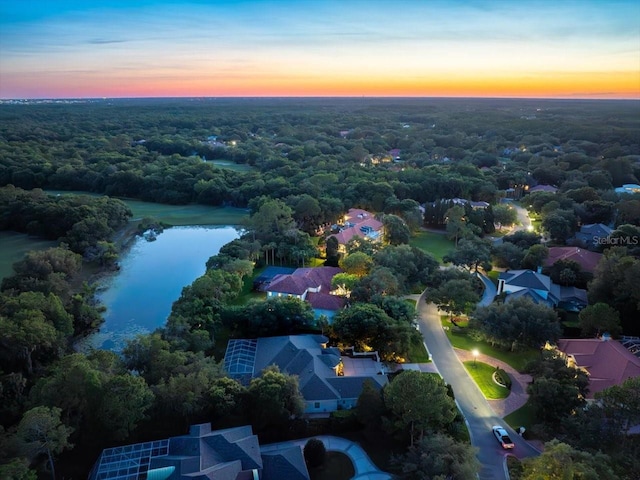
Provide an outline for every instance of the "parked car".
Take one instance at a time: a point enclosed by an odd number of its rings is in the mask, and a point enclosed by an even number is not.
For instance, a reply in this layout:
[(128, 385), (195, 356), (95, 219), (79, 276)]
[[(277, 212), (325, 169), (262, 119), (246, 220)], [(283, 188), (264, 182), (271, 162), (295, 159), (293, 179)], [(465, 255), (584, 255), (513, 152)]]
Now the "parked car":
[(494, 435), (498, 441), (504, 449), (514, 449), (514, 444), (507, 432), (503, 427), (499, 426), (493, 426), (492, 429)]

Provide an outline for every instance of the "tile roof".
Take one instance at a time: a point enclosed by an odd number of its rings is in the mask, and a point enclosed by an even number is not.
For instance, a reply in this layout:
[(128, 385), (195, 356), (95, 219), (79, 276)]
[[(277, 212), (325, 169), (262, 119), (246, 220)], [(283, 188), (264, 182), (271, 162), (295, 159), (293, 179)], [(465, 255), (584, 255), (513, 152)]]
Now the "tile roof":
[(350, 209), (345, 216), (345, 227), (338, 233), (332, 236), (336, 238), (339, 244), (347, 244), (353, 237), (358, 236), (363, 238), (367, 235), (361, 230), (364, 228), (369, 228), (374, 232), (379, 232), (383, 225), (379, 220), (375, 219), (374, 215), (365, 210), (359, 209)]
[(321, 293), (308, 292), (306, 299), (311, 305), (314, 309), (331, 310), (339, 310), (343, 308), (346, 303), (346, 299), (345, 299), (336, 295)]
[(317, 288), (317, 285), (312, 284), (305, 277), (297, 277), (291, 274), (286, 275), (277, 275), (271, 282), (266, 289), (268, 292), (283, 293), (295, 295), (302, 295), (310, 288)]
[(296, 295), (303, 295), (308, 289), (318, 289), (325, 294), (331, 292), (331, 280), (337, 273), (341, 273), (343, 270), (337, 267), (316, 267), (314, 268), (298, 268), (293, 273), (276, 275), (265, 289), (268, 291), (278, 293), (284, 293)]
[(551, 266), (561, 260), (570, 260), (574, 261), (580, 265), (583, 271), (593, 273), (598, 263), (602, 257), (602, 254), (590, 251), (583, 248), (573, 247), (551, 247), (549, 250), (548, 256), (545, 262), (545, 266)]
[(586, 398), (593, 398), (595, 393), (615, 385), (619, 385), (629, 378), (640, 376), (640, 358), (636, 357), (617, 341), (613, 340), (604, 341), (600, 339), (559, 339), (557, 349), (574, 358), (578, 366), (583, 367), (589, 372), (589, 392)]

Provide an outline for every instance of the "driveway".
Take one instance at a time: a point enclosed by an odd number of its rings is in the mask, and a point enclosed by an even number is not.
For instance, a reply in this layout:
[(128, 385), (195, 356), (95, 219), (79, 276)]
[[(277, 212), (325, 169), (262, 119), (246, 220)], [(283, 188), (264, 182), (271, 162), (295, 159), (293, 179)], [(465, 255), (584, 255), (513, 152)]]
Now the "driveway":
[(359, 444), (344, 438), (333, 436), (321, 435), (319, 436), (299, 439), (264, 445), (260, 447), (261, 452), (272, 452), (280, 450), (285, 450), (293, 446), (299, 446), (303, 449), (309, 438), (316, 438), (322, 441), (327, 451), (337, 451), (346, 454), (351, 460), (354, 466), (355, 474), (351, 479), (366, 480), (364, 479), (377, 480), (390, 480), (393, 478), (391, 474), (382, 471), (371, 461), (366, 453)]
[(426, 303), (423, 297), (417, 305), (419, 327), (431, 357), (446, 383), (451, 385), (456, 398), (456, 402), (466, 421), (470, 433), (472, 444), (479, 450), (478, 457), (483, 466), (479, 476), (480, 480), (505, 480), (509, 478), (505, 468), (505, 453), (497, 442), (491, 431), (492, 425), (500, 425), (507, 429), (515, 444), (515, 448), (510, 452), (519, 458), (538, 455), (538, 451), (517, 434), (497, 415), (469, 375), (451, 345), (442, 328), (439, 313), (435, 305)]
[(495, 284), (485, 275), (477, 271), (476, 274), (482, 281), (484, 285), (484, 291), (481, 299), (478, 305), (484, 307), (488, 306), (492, 303), (495, 298), (497, 294), (497, 290)]

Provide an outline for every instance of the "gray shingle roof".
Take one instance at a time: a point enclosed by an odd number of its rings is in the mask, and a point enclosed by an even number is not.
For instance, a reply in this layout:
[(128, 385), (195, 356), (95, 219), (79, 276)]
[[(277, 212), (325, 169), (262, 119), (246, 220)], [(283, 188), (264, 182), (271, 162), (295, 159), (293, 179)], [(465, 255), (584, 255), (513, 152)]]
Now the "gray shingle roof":
[(351, 399), (358, 398), (362, 390), (362, 386), (365, 381), (371, 380), (376, 388), (381, 389), (382, 385), (377, 382), (375, 378), (369, 377), (347, 377), (343, 376), (341, 377), (337, 377), (326, 379), (329, 383), (339, 394), (342, 399)]
[[(322, 347), (329, 339), (320, 335), (294, 335), (277, 337), (264, 337), (256, 340), (255, 362), (253, 376), (259, 375), (262, 370), (271, 365), (277, 365), (282, 372), (298, 376), (299, 390), (307, 402), (340, 399), (342, 394), (336, 390), (335, 385), (339, 385), (342, 390), (350, 396), (344, 398), (355, 398), (360, 394), (352, 396), (356, 388), (361, 388), (362, 383), (367, 377), (363, 377), (359, 380), (350, 380), (336, 384), (328, 380), (338, 380), (351, 377), (337, 377), (334, 368), (341, 362), (339, 349)], [(373, 381), (380, 381), (377, 377)], [(233, 339), (228, 344), (232, 345)]]
[(289, 449), (282, 451), (266, 453), (262, 455), (263, 463), (262, 480), (309, 480), (309, 475), (303, 455), (301, 447), (294, 446)]
[(504, 279), (507, 284), (522, 287), (550, 291), (551, 289), (551, 282), (550, 277), (530, 270), (514, 270), (512, 271), (500, 273), (499, 279)]

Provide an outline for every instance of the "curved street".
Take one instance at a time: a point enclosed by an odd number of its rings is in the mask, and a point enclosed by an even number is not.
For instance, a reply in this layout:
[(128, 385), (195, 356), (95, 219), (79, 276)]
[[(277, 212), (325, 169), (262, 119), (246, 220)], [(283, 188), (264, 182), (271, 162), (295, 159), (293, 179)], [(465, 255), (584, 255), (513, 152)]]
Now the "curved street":
[(425, 302), (423, 292), (417, 304), (418, 322), (420, 331), (432, 359), (445, 382), (451, 385), (459, 408), (465, 417), (471, 437), (472, 444), (479, 449), (478, 457), (482, 464), (482, 469), (479, 475), (480, 480), (499, 480), (508, 479), (505, 460), (506, 452), (502, 449), (493, 435), (491, 429), (492, 425), (500, 425), (506, 428), (515, 443), (515, 448), (509, 452), (520, 458), (538, 455), (538, 451), (516, 433), (496, 414), (466, 371), (451, 345), (442, 327), (439, 314), (436, 306)]

